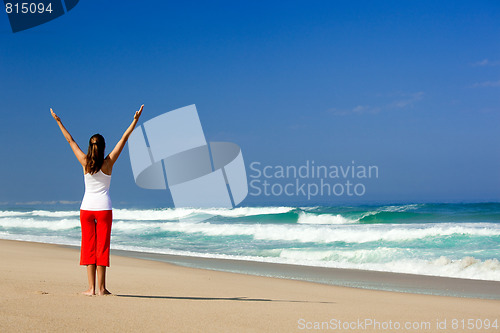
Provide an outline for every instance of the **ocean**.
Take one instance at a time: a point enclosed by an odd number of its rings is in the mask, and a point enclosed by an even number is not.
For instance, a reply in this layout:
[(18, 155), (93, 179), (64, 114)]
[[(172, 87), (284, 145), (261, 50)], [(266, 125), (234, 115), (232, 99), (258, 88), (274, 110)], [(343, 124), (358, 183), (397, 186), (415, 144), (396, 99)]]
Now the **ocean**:
[[(345, 268), (483, 280), (500, 281), (500, 203), (437, 204), (436, 203), (352, 206), (278, 207), (241, 207), (233, 209), (135, 209), (115, 208), (111, 244), (112, 249), (161, 254), (184, 255), (205, 258), (231, 259), (321, 267)], [(0, 238), (76, 246), (80, 246), (80, 227), (78, 205), (74, 204), (41, 205), (0, 205)]]

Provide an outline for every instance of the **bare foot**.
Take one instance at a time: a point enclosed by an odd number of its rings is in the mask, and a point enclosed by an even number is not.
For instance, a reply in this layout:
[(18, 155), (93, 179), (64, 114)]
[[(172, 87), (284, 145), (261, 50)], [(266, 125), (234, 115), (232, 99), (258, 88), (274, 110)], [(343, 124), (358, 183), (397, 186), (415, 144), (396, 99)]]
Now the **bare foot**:
[(101, 296), (108, 295), (113, 295), (106, 289), (105, 289), (99, 292), (100, 297)]
[(94, 289), (89, 289), (83, 292), (81, 292), (82, 295), (91, 296), (95, 295)]

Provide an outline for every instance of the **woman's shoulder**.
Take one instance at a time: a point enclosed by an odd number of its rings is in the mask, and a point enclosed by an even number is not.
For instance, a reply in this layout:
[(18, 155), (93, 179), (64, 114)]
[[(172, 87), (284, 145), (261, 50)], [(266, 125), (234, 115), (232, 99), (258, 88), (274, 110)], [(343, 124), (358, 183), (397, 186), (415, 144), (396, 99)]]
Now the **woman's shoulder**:
[(112, 165), (110, 160), (109, 155), (104, 159), (101, 169), (102, 172), (107, 175), (111, 175), (112, 173)]

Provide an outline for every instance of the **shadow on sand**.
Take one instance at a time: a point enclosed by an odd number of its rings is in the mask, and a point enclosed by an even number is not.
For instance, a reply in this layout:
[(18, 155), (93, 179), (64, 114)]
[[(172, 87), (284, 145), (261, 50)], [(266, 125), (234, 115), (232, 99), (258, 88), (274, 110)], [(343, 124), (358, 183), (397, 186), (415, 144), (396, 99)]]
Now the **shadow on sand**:
[(233, 301), (256, 302), (276, 302), (299, 303), (310, 303), (331, 304), (335, 304), (335, 302), (317, 302), (311, 301), (289, 300), (278, 300), (258, 298), (236, 297), (199, 297), (177, 296), (168, 296), (146, 295), (135, 295), (115, 294), (115, 296), (120, 297), (138, 298), (155, 299), (185, 300), (202, 301)]

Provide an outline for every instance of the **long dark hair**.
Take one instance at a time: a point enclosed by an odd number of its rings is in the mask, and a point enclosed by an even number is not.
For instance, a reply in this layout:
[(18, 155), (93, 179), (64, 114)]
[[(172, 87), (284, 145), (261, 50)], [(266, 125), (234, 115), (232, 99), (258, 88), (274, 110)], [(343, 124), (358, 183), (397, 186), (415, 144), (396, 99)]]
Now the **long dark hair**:
[(104, 161), (105, 141), (103, 136), (99, 134), (95, 134), (90, 138), (89, 143), (88, 152), (86, 158), (86, 164), (85, 169), (86, 173), (95, 174), (100, 170), (102, 166)]

